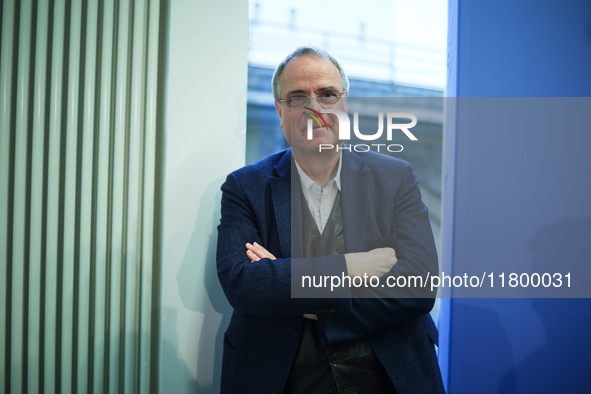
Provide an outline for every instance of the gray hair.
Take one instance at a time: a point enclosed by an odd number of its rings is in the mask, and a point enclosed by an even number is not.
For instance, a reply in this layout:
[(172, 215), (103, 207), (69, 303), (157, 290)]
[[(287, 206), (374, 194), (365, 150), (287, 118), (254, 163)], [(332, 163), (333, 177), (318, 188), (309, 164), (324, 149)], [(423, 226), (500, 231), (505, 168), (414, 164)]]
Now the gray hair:
[(337, 60), (327, 52), (325, 50), (311, 46), (304, 46), (298, 48), (284, 59), (278, 66), (273, 74), (272, 85), (273, 96), (275, 100), (281, 100), (279, 81), (282, 73), (287, 64), (292, 60), (307, 55), (315, 56), (332, 62), (338, 69), (341, 77), (341, 81), (344, 91), (348, 91), (349, 87), (349, 81), (345, 72)]

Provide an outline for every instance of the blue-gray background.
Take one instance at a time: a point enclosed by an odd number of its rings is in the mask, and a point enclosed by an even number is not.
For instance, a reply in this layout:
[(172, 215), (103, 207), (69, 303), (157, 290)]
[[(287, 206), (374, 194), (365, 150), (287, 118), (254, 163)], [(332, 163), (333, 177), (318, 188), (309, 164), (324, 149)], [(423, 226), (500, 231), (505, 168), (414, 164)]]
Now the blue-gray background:
[[(490, 144), (491, 136), (478, 130), (462, 128), (463, 111), (448, 119), (444, 142), (444, 169), (442, 247), (443, 268), (456, 270), (455, 265), (477, 258), (484, 253), (499, 261), (516, 254), (538, 255), (544, 259), (555, 258), (555, 265), (560, 266), (560, 257), (580, 259), (582, 265), (589, 259), (585, 244), (571, 245), (572, 233), (578, 232), (591, 203), (588, 197), (591, 180), (584, 147), (591, 146), (591, 135), (588, 127), (574, 134), (573, 130), (546, 129), (533, 138), (531, 133), (498, 134), (505, 145), (513, 147), (499, 154), (498, 143)], [(450, 393), (555, 393), (591, 393), (590, 352), (591, 299), (449, 299), (442, 301), (440, 316), (440, 365)], [(591, 2), (578, 0), (558, 1), (521, 0), (493, 2), (467, 1), (450, 1), (449, 32), (448, 96), (469, 97), (586, 97), (591, 95)], [(511, 205), (499, 210), (497, 201), (504, 201), (507, 187), (513, 189)], [(480, 233), (489, 240), (485, 251), (479, 243), (470, 242), (474, 233)], [(582, 237), (590, 238), (591, 234), (585, 232)]]

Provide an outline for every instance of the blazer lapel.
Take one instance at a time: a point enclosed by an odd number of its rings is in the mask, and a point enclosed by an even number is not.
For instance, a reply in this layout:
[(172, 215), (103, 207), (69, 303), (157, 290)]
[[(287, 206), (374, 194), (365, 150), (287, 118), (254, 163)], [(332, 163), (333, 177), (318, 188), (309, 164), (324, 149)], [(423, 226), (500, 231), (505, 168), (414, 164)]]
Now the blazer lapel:
[[(291, 149), (287, 152), (274, 167), (275, 175), (270, 178), (271, 192), (277, 232), (279, 240), (282, 257), (301, 257), (303, 253), (302, 218), (302, 205), (299, 181), (291, 155)], [(346, 253), (365, 251), (367, 241), (366, 236), (369, 193), (368, 185), (369, 169), (365, 168), (363, 159), (357, 154), (343, 150), (343, 162), (341, 172), (341, 206), (343, 219)]]
[[(295, 168), (292, 168), (291, 150), (288, 150), (274, 167), (275, 175), (271, 177), (270, 182), (273, 208), (275, 217), (276, 229), (278, 236), (280, 245), (281, 257), (297, 257), (303, 254), (302, 243), (301, 196), (299, 190), (299, 181)], [(296, 175), (292, 177), (292, 172)]]
[(368, 185), (369, 173), (369, 169), (364, 166), (364, 162), (360, 155), (344, 150), (342, 155), (343, 161), (341, 172), (341, 205), (343, 220), (346, 252), (349, 253), (366, 251), (366, 245), (367, 241), (366, 237), (368, 214), (369, 190)]

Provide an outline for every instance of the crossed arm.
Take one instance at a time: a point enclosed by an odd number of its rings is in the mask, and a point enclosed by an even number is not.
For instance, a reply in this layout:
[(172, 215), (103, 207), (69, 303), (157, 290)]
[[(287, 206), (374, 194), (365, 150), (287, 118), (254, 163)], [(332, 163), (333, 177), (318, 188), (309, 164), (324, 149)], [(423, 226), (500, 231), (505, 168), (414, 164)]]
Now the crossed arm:
[[(389, 272), (397, 262), (396, 253), (394, 249), (390, 248), (376, 248), (369, 252), (359, 253), (351, 253), (345, 254), (346, 263), (348, 275), (352, 278), (356, 276), (372, 276), (381, 277)], [(246, 243), (246, 254), (251, 262), (258, 261), (263, 258), (268, 258), (275, 261), (275, 256), (262, 246), (256, 242), (252, 243)], [(306, 318), (317, 320), (317, 314), (306, 313), (302, 315)]]
[[(375, 248), (368, 252), (352, 253), (344, 254), (346, 262), (348, 275), (352, 278), (356, 276), (372, 276), (381, 277), (389, 272), (397, 262), (396, 253), (394, 249), (387, 247), (382, 248)], [(258, 261), (263, 258), (268, 258), (272, 260), (276, 260), (276, 257), (256, 242), (246, 244), (246, 255), (251, 261)]]
[[(248, 258), (252, 261), (257, 261), (263, 258), (267, 258), (274, 260), (277, 258), (263, 247), (256, 242), (254, 244), (248, 243), (246, 245), (246, 254)], [(317, 315), (313, 314), (305, 313), (303, 317), (314, 320), (317, 320)]]

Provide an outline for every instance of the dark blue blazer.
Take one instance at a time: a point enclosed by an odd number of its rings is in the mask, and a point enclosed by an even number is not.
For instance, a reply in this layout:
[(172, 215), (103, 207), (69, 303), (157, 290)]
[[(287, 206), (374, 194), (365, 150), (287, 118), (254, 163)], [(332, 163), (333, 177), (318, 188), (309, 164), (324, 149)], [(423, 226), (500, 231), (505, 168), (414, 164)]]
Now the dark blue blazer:
[[(218, 228), (217, 271), (223, 289), (234, 311), (224, 339), (222, 393), (281, 393), (297, 352), (304, 313), (316, 313), (329, 345), (366, 336), (399, 393), (440, 393), (443, 389), (434, 346), (438, 341), (436, 328), (429, 314), (434, 302), (433, 294), (417, 293), (421, 298), (350, 298), (291, 298), (292, 266), (296, 272), (332, 275), (347, 273), (343, 254), (307, 259), (295, 258), (301, 255), (301, 193), (291, 193), (292, 186), (299, 188), (297, 176), (292, 177), (291, 151), (287, 149), (231, 173), (223, 184), (221, 222)], [(391, 247), (396, 250), (398, 261), (388, 276), (438, 274), (437, 257), (426, 206), (422, 203), (417, 178), (409, 163), (373, 152), (349, 152), (344, 150), (341, 174), (341, 205), (347, 253), (368, 251), (376, 247)], [(245, 253), (245, 243), (257, 241), (278, 258), (250, 262)]]

